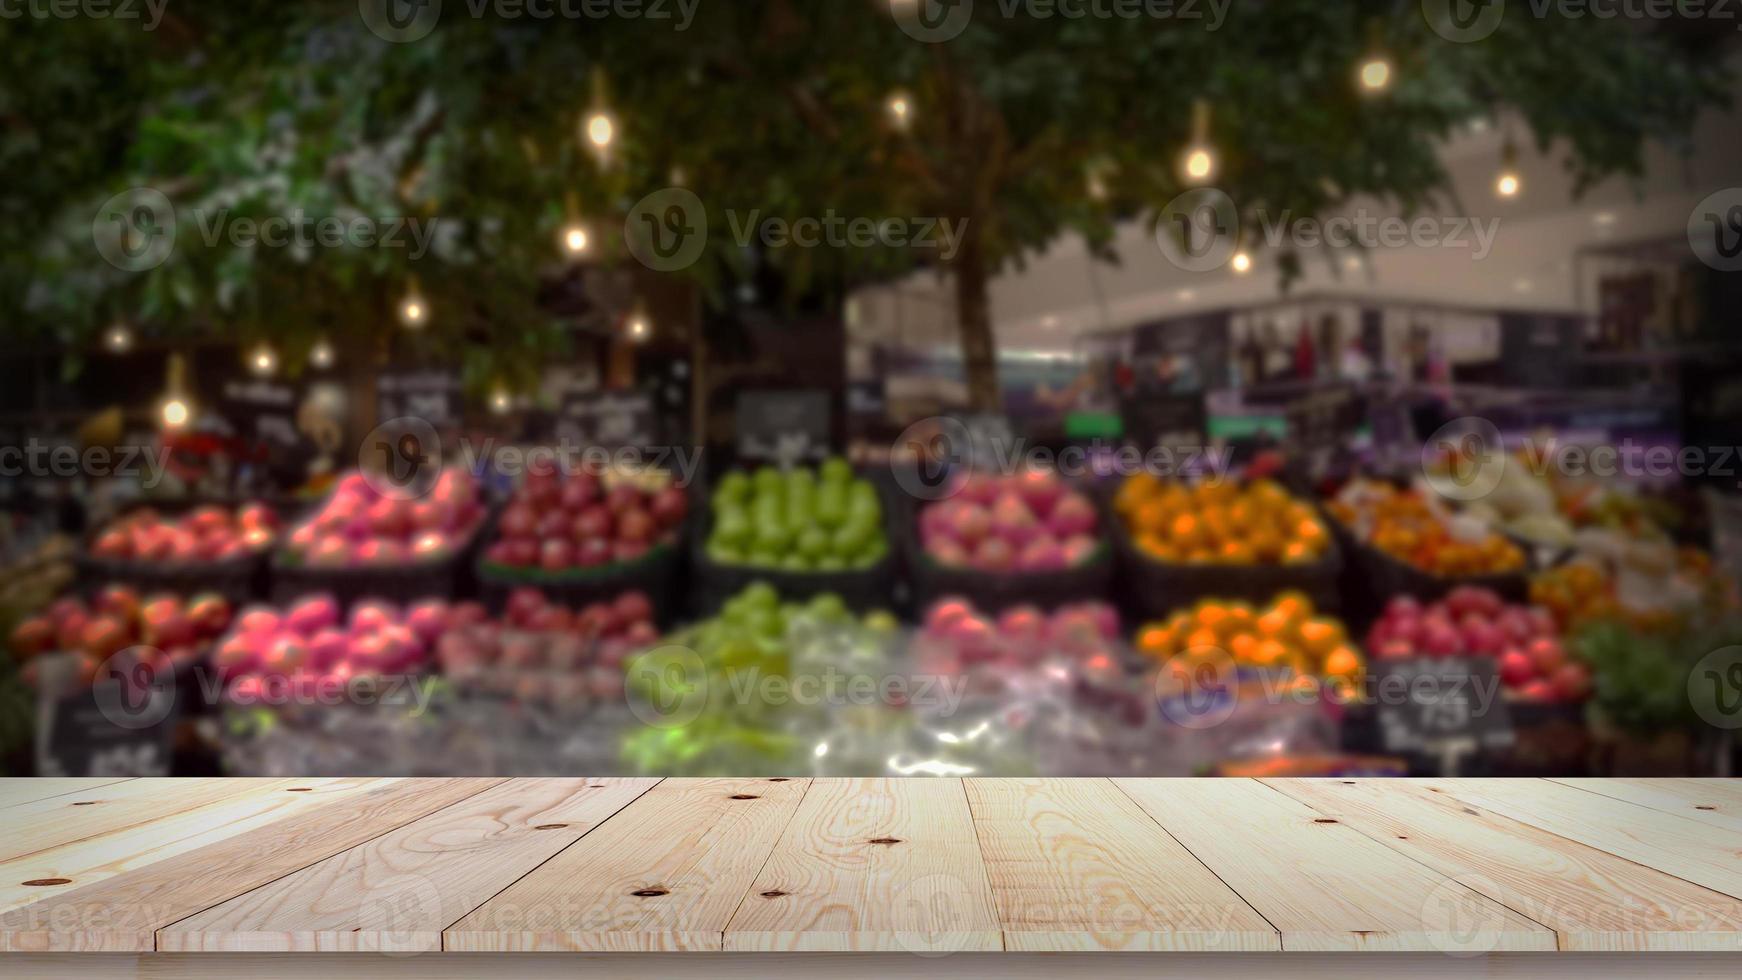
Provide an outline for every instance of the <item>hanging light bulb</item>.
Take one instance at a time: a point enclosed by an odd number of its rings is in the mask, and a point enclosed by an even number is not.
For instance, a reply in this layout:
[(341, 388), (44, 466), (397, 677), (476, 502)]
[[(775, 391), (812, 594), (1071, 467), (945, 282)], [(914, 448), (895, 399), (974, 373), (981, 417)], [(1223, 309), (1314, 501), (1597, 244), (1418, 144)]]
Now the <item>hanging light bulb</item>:
[(121, 353), (128, 351), (132, 346), (133, 338), (131, 331), (125, 324), (117, 323), (108, 330), (105, 336), (105, 343), (110, 352)]
[(897, 91), (889, 96), (886, 104), (888, 113), (895, 127), (900, 130), (905, 130), (909, 125), (912, 109), (910, 98), (905, 92)]
[(563, 244), (566, 251), (571, 255), (579, 255), (587, 251), (589, 244), (588, 234), (585, 228), (578, 224), (569, 224), (563, 232)]
[(1517, 169), (1517, 153), (1516, 146), (1509, 135), (1503, 142), (1501, 157), (1501, 168), (1496, 178), (1495, 187), (1497, 194), (1505, 199), (1516, 196), (1522, 189), (1522, 181)]
[(638, 342), (644, 341), (651, 335), (651, 328), (646, 315), (638, 311), (627, 320), (626, 331), (631, 340)]
[(1383, 91), (1389, 86), (1392, 74), (1392, 67), (1389, 61), (1382, 55), (1375, 54), (1366, 59), (1361, 65), (1359, 75), (1362, 88), (1371, 93)]
[(1237, 250), (1230, 260), (1230, 265), (1236, 274), (1244, 275), (1250, 271), (1253, 263), (1250, 254), (1244, 250)]
[(499, 415), (506, 414), (511, 407), (511, 398), (507, 391), (498, 387), (491, 396), (490, 407), (492, 412)]
[(595, 110), (586, 120), (586, 132), (588, 140), (593, 146), (602, 151), (609, 147), (614, 140), (616, 125), (610, 114), (602, 110)]
[(257, 375), (266, 376), (272, 374), (277, 364), (277, 358), (275, 353), (269, 346), (262, 344), (250, 356), (250, 367)]
[(402, 322), (408, 329), (421, 330), (428, 321), (429, 313), (427, 303), (422, 297), (415, 276), (410, 281), (407, 292), (400, 304), (399, 315)]
[(309, 363), (316, 368), (324, 369), (330, 367), (334, 360), (334, 352), (329, 342), (323, 339), (318, 341), (309, 349)]
[(1199, 184), (1206, 182), (1215, 174), (1216, 160), (1208, 138), (1210, 111), (1208, 102), (1198, 98), (1193, 104), (1192, 141), (1182, 158), (1182, 171), (1188, 183)]
[(179, 429), (188, 422), (190, 415), (189, 405), (179, 397), (170, 397), (163, 402), (160, 412), (163, 426), (167, 429)]

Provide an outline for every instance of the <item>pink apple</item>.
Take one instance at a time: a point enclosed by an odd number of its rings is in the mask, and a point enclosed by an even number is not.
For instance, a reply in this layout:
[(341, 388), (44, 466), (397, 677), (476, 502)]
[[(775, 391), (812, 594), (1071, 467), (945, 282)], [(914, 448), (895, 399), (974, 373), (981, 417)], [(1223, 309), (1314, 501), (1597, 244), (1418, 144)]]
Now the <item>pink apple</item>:
[(1097, 516), (1094, 506), (1086, 496), (1077, 492), (1069, 492), (1060, 497), (1047, 521), (1048, 526), (1053, 534), (1060, 537), (1092, 533), (1097, 527)]
[(1499, 668), (1502, 681), (1509, 687), (1518, 687), (1536, 678), (1535, 666), (1528, 654), (1516, 648), (1509, 648), (1499, 657)]
[(1017, 560), (1017, 567), (1024, 571), (1046, 572), (1059, 570), (1065, 566), (1064, 553), (1057, 541), (1050, 536), (1038, 537), (1023, 548)]
[(1049, 517), (1054, 507), (1065, 495), (1065, 488), (1061, 479), (1053, 472), (1037, 469), (1030, 469), (1020, 474), (1016, 479), (1016, 490), (1035, 515), (1042, 518)]
[(1063, 542), (1062, 549), (1065, 566), (1071, 568), (1082, 566), (1091, 560), (1099, 548), (1099, 542), (1091, 536), (1081, 534), (1070, 537)]

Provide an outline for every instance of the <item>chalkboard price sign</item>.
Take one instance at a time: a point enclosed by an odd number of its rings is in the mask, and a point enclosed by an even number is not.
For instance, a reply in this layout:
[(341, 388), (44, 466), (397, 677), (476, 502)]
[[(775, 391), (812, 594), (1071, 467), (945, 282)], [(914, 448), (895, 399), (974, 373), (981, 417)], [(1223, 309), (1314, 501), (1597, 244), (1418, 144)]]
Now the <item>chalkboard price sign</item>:
[(658, 414), (652, 394), (641, 391), (594, 391), (567, 392), (562, 397), (555, 422), (556, 436), (566, 446), (595, 446), (608, 449), (645, 448), (659, 445)]
[(447, 372), (432, 369), (428, 370), (383, 374), (378, 381), (378, 417), (384, 420), (405, 417), (418, 418), (437, 428), (458, 423), (462, 406), (461, 387), (457, 378)]
[(1461, 759), (1511, 746), (1515, 736), (1495, 661), (1492, 657), (1419, 657), (1377, 660), (1370, 693), (1375, 702), (1381, 740), (1387, 752), (1437, 758), (1443, 772), (1455, 772)]
[(285, 447), (297, 446), (303, 442), (297, 423), (297, 414), (303, 396), (298, 386), (285, 382), (262, 379), (234, 379), (224, 383), (221, 396), (222, 411), (240, 436), (256, 442)]
[(747, 391), (739, 393), (736, 406), (737, 450), (739, 458), (785, 465), (817, 461), (829, 454), (833, 428), (833, 410), (830, 392), (819, 389), (791, 389)]
[(170, 776), (174, 734), (177, 718), (175, 689), (171, 684), (125, 690), (123, 680), (99, 678), (95, 686), (63, 698), (42, 697), (38, 705), (37, 771), (42, 776)]

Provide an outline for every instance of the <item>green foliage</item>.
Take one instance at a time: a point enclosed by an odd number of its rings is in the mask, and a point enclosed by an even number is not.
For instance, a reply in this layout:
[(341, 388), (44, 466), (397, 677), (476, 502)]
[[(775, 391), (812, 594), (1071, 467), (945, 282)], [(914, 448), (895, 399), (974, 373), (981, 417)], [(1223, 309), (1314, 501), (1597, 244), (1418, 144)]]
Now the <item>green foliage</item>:
[[(600, 261), (625, 261), (617, 229), (635, 200), (670, 183), (675, 168), (709, 208), (707, 258), (684, 272), (716, 295), (755, 255), (732, 235), (733, 220), (823, 215), (967, 218), (974, 243), (948, 271), (982, 275), (1030, 255), (1074, 229), (1105, 259), (1116, 221), (1154, 213), (1183, 189), (1176, 164), (1189, 135), (1192, 99), (1207, 99), (1223, 166), (1216, 182), (1248, 215), (1259, 209), (1309, 216), (1370, 195), (1412, 211), (1445, 202), (1438, 143), (1471, 118), (1508, 108), (1522, 114), (1539, 145), (1565, 147), (1580, 187), (1606, 174), (1639, 174), (1647, 139), (1679, 146), (1699, 108), (1720, 102), (1728, 84), (1709, 39), (1617, 20), (1508, 17), (1491, 39), (1454, 45), (1432, 34), (1415, 3), (1236, 2), (1217, 31), (1198, 21), (1003, 17), (986, 8), (951, 42), (921, 45), (898, 30), (883, 0), (749, 0), (699, 4), (693, 25), (625, 18), (563, 22), (476, 16), (454, 3), (427, 39), (394, 45), (369, 33), (354, 2), (232, 1), (173, 8), (155, 33), (123, 21), (7, 21), (0, 59), (10, 84), (0, 95), (4, 269), (0, 289), (21, 330), (77, 338), (127, 315), (163, 333), (179, 329), (278, 339), (291, 355), (318, 334), (379, 338), (393, 333), (392, 306), (414, 275), (435, 314), (426, 344), (439, 356), (467, 358), (472, 377), (537, 367), (563, 346), (535, 299), (540, 274), (562, 263), (557, 240), (571, 198), (592, 225)], [(436, 221), (440, 229), (427, 256), (385, 248), (253, 248), (202, 240), (201, 221), (294, 212)], [(176, 202), (181, 236), (169, 262), (138, 274), (109, 267), (91, 249), (90, 218), (108, 196), (137, 185), (157, 186)], [(793, 292), (838, 289), (945, 261), (924, 248), (772, 249)], [(595, 98), (595, 71), (607, 80), (620, 136), (614, 165), (600, 168), (581, 144), (577, 124)], [(1382, 98), (1356, 93), (1352, 67), (1377, 43), (1391, 55), (1398, 79)], [(911, 94), (911, 127), (892, 126), (885, 100), (896, 89)], [(1107, 193), (1088, 193), (1092, 171)]]

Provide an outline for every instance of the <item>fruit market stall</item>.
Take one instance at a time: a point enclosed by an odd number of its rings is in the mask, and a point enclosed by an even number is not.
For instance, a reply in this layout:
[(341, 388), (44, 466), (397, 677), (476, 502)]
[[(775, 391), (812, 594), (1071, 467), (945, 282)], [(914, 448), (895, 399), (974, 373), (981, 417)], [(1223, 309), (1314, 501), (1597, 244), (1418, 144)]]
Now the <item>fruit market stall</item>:
[[(980, 972), (1078, 969), (1134, 976), (1345, 976), (1374, 970), (1416, 976), (1706, 977), (1730, 973), (1742, 938), (1742, 796), (1730, 783), (1692, 780), (1312, 780), (669, 778), (538, 778), (0, 781), (0, 804), (13, 826), (0, 856), (19, 884), (0, 889), (0, 965), (10, 977), (201, 976), (269, 971), (273, 976), (432, 976), (460, 970), (552, 976), (594, 970), (709, 976), (737, 968), (719, 953), (774, 952), (756, 970), (875, 976), (946, 954)], [(1317, 873), (1298, 872), (1308, 854)]]

